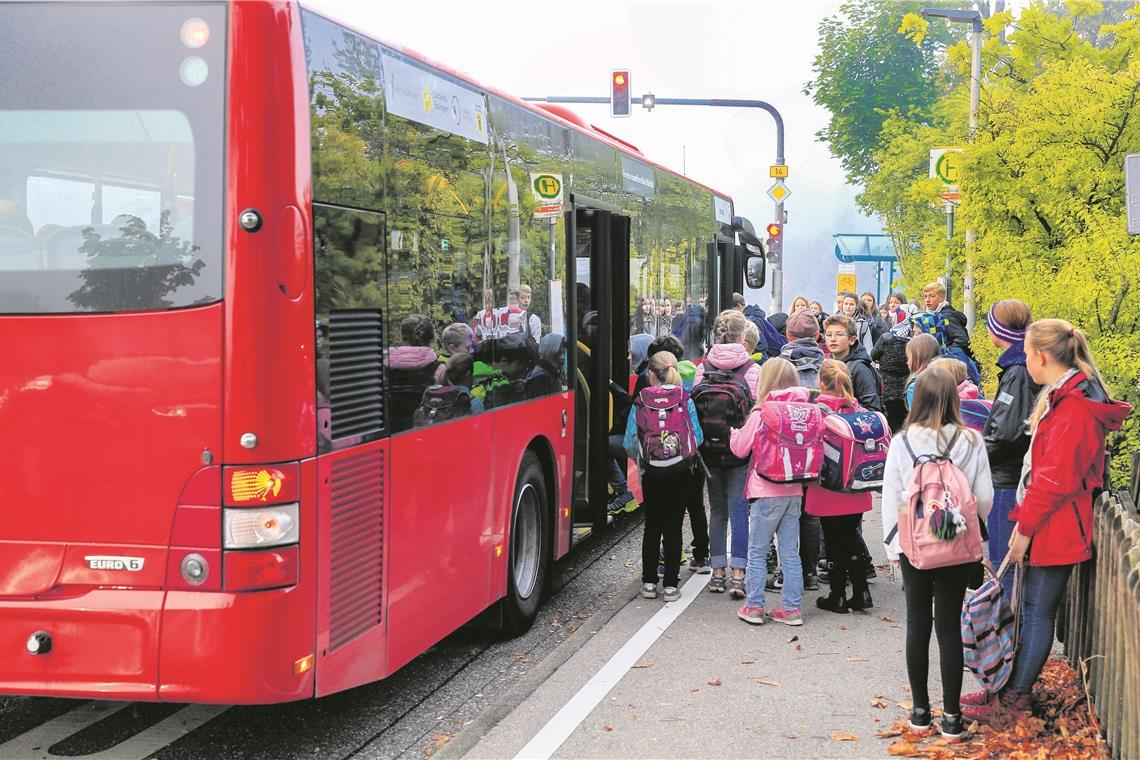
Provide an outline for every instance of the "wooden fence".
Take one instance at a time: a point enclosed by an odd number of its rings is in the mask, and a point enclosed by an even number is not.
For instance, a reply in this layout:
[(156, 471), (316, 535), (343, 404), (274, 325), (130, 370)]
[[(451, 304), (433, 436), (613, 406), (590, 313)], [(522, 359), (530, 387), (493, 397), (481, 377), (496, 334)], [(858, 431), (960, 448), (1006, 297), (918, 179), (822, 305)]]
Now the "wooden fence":
[(1140, 477), (1140, 459), (1139, 455), (1134, 461), (1132, 482), (1128, 491), (1104, 494), (1095, 504), (1095, 558), (1077, 567), (1070, 580), (1067, 601), (1058, 619), (1058, 636), (1064, 643), (1066, 656), (1077, 671), (1087, 673), (1087, 686), (1114, 759), (1140, 758), (1140, 516), (1136, 507)]

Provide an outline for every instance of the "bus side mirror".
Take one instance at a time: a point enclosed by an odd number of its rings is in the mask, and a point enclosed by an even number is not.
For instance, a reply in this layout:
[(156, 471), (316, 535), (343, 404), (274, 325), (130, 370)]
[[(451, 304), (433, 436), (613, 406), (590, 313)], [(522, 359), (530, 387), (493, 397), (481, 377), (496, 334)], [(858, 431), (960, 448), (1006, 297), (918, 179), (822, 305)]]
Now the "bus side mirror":
[(744, 247), (748, 254), (745, 263), (745, 279), (747, 284), (750, 288), (757, 289), (764, 287), (766, 280), (766, 265), (764, 257), (762, 253), (753, 252), (752, 246), (746, 246)]

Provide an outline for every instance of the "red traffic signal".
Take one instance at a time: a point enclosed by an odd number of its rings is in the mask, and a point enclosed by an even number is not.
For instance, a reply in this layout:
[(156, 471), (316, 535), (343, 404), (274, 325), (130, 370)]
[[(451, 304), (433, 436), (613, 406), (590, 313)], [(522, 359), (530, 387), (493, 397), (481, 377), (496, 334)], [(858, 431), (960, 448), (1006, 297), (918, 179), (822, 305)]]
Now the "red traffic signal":
[(611, 115), (615, 117), (629, 117), (631, 112), (630, 87), (630, 70), (612, 70), (611, 75)]
[(780, 236), (782, 232), (782, 226), (778, 223), (769, 223), (766, 229), (767, 235), (771, 238), (775, 238)]

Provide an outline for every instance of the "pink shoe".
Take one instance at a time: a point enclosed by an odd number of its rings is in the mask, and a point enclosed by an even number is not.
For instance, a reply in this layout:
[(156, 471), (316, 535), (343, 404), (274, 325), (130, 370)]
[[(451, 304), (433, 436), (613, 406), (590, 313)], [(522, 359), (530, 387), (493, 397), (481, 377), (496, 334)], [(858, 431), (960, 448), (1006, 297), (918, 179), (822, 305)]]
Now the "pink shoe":
[(738, 617), (748, 623), (755, 625), (763, 625), (765, 621), (765, 610), (764, 606), (752, 607), (745, 605), (738, 610)]
[(788, 610), (781, 608), (777, 608), (767, 614), (773, 620), (791, 626), (799, 626), (803, 625), (802, 615), (799, 609)]
[(997, 699), (991, 699), (987, 704), (970, 706), (963, 704), (962, 711), (962, 718), (966, 723), (976, 721), (984, 724), (991, 725), (1000, 720), (1016, 721), (1019, 716), (1031, 710), (1031, 702), (1029, 694), (1017, 694), (1007, 690), (999, 694)]
[(973, 693), (965, 694), (960, 697), (960, 704), (963, 706), (979, 706), (988, 704), (991, 698), (991, 693), (985, 690), (981, 690)]

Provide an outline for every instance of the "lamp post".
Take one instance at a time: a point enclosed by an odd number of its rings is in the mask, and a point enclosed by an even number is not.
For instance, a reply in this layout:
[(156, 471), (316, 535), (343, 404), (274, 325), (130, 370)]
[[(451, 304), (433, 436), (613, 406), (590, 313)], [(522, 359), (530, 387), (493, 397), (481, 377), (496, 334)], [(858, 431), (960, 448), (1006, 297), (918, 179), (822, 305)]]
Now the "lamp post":
[[(979, 11), (936, 8), (923, 8), (920, 13), (926, 18), (944, 18), (955, 23), (971, 23), (971, 50), (972, 54), (969, 123), (968, 142), (974, 142), (978, 125), (979, 115), (982, 35), (983, 30), (982, 17)], [(976, 320), (974, 292), (973, 254), (976, 241), (976, 232), (968, 227), (965, 231), (965, 243), (966, 253), (963, 280), (963, 310), (967, 318), (967, 329), (972, 333)]]

